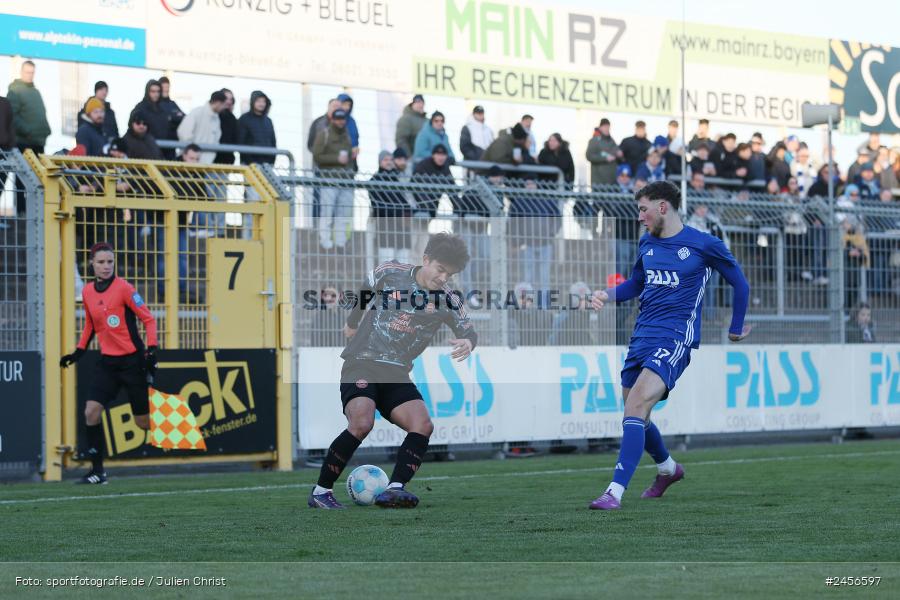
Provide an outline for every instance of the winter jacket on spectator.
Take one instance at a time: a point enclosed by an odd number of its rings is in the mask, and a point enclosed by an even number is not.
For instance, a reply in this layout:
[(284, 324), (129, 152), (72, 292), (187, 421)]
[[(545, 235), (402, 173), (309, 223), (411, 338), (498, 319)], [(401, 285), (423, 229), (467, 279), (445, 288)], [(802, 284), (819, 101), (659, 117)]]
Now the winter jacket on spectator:
[(660, 160), (659, 164), (655, 167), (646, 161), (639, 166), (636, 173), (635, 179), (641, 179), (646, 181), (649, 183), (657, 181), (661, 181), (666, 180), (665, 163)]
[(739, 163), (739, 158), (736, 151), (728, 151), (721, 145), (717, 145), (711, 156), (716, 166), (718, 177), (730, 179), (739, 178), (735, 171), (741, 166)]
[(674, 175), (681, 175), (681, 155), (675, 153), (668, 149), (666, 152), (662, 154), (662, 161), (665, 166), (665, 170), (668, 176), (670, 177)]
[(490, 145), (494, 139), (494, 133), (486, 124), (475, 119), (474, 116), (470, 116), (465, 126), (462, 128), (460, 136), (460, 150), (465, 160), (471, 160), (476, 161), (481, 159), (485, 151)]
[(169, 116), (169, 128), (167, 132), (167, 137), (163, 139), (178, 140), (177, 130), (182, 121), (185, 117), (185, 113), (180, 108), (175, 101), (168, 97), (161, 96), (159, 103), (160, 108)]
[(748, 181), (757, 181), (766, 180), (766, 157), (764, 153), (760, 152), (752, 153), (747, 165), (747, 176), (745, 179)]
[[(546, 142), (538, 157), (538, 162), (540, 165), (553, 166), (559, 168), (563, 173), (565, 182), (570, 184), (574, 182), (575, 174), (574, 161), (570, 151), (568, 142), (563, 141), (561, 145), (555, 152), (550, 150)], [(556, 182), (557, 178), (554, 174), (540, 174), (539, 178), (543, 180)]]
[(767, 179), (775, 178), (780, 188), (785, 188), (791, 175), (790, 171), (790, 167), (784, 158), (779, 158), (779, 150), (785, 150), (784, 142), (777, 142), (769, 152), (767, 156), (767, 160), (768, 174)]
[(132, 116), (136, 113), (141, 113), (144, 117), (148, 126), (148, 133), (152, 135), (155, 139), (168, 139), (167, 137), (170, 126), (170, 115), (160, 107), (160, 103), (151, 101), (149, 97), (150, 81), (145, 86), (145, 92), (143, 100), (136, 105), (132, 111)]
[(859, 187), (860, 195), (860, 199), (872, 200), (876, 200), (879, 198), (880, 190), (879, 182), (877, 177), (867, 181), (862, 175), (858, 175), (853, 182)]
[(406, 152), (408, 156), (413, 156), (417, 135), (427, 121), (426, 117), (424, 112), (420, 113), (414, 110), (411, 103), (404, 108), (403, 113), (396, 125), (395, 142), (397, 148), (401, 148)]
[[(434, 161), (433, 157), (429, 157), (417, 163), (413, 172), (412, 182), (418, 180), (433, 183), (442, 179), (451, 184), (453, 183), (453, 179), (450, 170), (449, 158), (443, 166), (438, 166)], [(433, 218), (436, 214), (438, 203), (443, 194), (440, 192), (418, 192), (414, 194), (417, 207), (417, 211), (425, 211)]]
[(8, 151), (16, 146), (16, 140), (12, 107), (7, 98), (0, 97), (0, 150)]
[(694, 156), (688, 163), (690, 173), (701, 173), (707, 176), (717, 176), (717, 172), (713, 175), (707, 175), (704, 170), (705, 166), (712, 165), (713, 169), (717, 168), (714, 161), (709, 158), (704, 160), (697, 156)]
[[(221, 134), (218, 144), (224, 144), (233, 145), (238, 143), (238, 121), (233, 112), (227, 109), (224, 109), (218, 113), (220, 124)], [(218, 152), (214, 160), (215, 164), (233, 165), (235, 161), (234, 152)]]
[[(115, 113), (108, 101), (104, 101), (105, 116), (102, 128), (104, 134), (107, 139), (115, 139), (119, 137), (118, 126)], [(84, 109), (82, 108), (78, 114), (78, 121), (80, 124), (82, 115), (84, 115)]]
[(693, 152), (701, 145), (705, 145), (709, 150), (712, 153), (716, 145), (709, 137), (705, 137), (701, 138), (695, 134), (691, 139), (688, 145), (688, 151)]
[(310, 152), (312, 152), (315, 140), (318, 134), (329, 126), (330, 120), (328, 115), (324, 114), (316, 118), (312, 123), (310, 127), (307, 142), (307, 147)]
[[(481, 160), (502, 164), (515, 164), (514, 157), (514, 149), (517, 145), (513, 139), (511, 129), (508, 128), (501, 131), (497, 137), (486, 150)], [(523, 148), (523, 155), (525, 151)]]
[(604, 136), (596, 128), (594, 134), (588, 144), (585, 156), (591, 164), (591, 186), (610, 185), (616, 183), (616, 172), (617, 166), (616, 157), (620, 149), (611, 136)]
[[(239, 145), (245, 145), (274, 148), (276, 147), (276, 137), (273, 122), (268, 116), (271, 105), (270, 99), (261, 91), (256, 90), (251, 93), (250, 104), (250, 110), (242, 115), (238, 120), (238, 141)], [(263, 163), (274, 164), (276, 156), (272, 155), (241, 153), (241, 164)], [(256, 100), (261, 97), (266, 99), (266, 105), (262, 114), (255, 113), (253, 109)]]
[(349, 102), (350, 106), (346, 112), (348, 113), (346, 128), (351, 140), (352, 147), (355, 148), (359, 147), (359, 133), (357, 123), (352, 115), (353, 105), (353, 100), (350, 95), (343, 93), (337, 96), (337, 98), (340, 102)]
[[(197, 107), (185, 116), (177, 128), (178, 139), (183, 142), (195, 143), (199, 145), (208, 144), (218, 144), (221, 136), (221, 124), (218, 114), (213, 111), (209, 102)], [(200, 152), (200, 162), (204, 164), (212, 164), (215, 158), (215, 152)]]
[(163, 160), (163, 154), (154, 137), (149, 132), (141, 137), (137, 136), (129, 125), (129, 129), (123, 137), (118, 142), (119, 149), (124, 152), (129, 158), (147, 160)]
[[(353, 147), (347, 127), (339, 127), (332, 123), (328, 128), (318, 134), (314, 143), (313, 154), (316, 165), (323, 170), (332, 170), (353, 171), (352, 162), (349, 158)], [(345, 165), (340, 162), (339, 157), (342, 150), (348, 157), (348, 161)]]
[(623, 139), (619, 145), (624, 157), (624, 162), (629, 165), (634, 173), (636, 173), (640, 164), (645, 161), (648, 151), (652, 144), (646, 137), (629, 136)]
[(87, 156), (106, 156), (108, 153), (108, 149), (110, 141), (103, 133), (102, 124), (99, 125), (92, 122), (87, 115), (82, 115), (75, 138), (78, 145), (84, 146)]
[[(372, 217), (379, 218), (405, 216), (410, 214), (410, 207), (402, 191), (384, 190), (376, 190), (374, 189), (369, 191), (369, 197)], [(370, 181), (375, 181), (400, 182), (399, 172), (395, 169), (385, 169), (380, 166), (378, 172), (371, 177)]]
[(433, 128), (430, 122), (426, 122), (417, 135), (414, 148), (413, 160), (417, 162), (430, 157), (434, 147), (440, 144), (444, 145), (447, 149), (450, 164), (455, 163), (455, 157), (449, 143), (449, 139), (445, 128), (439, 132)]
[(7, 97), (12, 108), (13, 120), (17, 144), (21, 146), (44, 146), (47, 138), (51, 131), (46, 115), (46, 109), (40, 91), (31, 83), (26, 83), (20, 79), (16, 79), (9, 86)]
[[(812, 184), (807, 191), (807, 197), (811, 198), (817, 197), (828, 198), (828, 182), (822, 175), (821, 170), (820, 173), (813, 184)], [(835, 184), (834, 190), (835, 196), (839, 195), (839, 188), (838, 184)]]

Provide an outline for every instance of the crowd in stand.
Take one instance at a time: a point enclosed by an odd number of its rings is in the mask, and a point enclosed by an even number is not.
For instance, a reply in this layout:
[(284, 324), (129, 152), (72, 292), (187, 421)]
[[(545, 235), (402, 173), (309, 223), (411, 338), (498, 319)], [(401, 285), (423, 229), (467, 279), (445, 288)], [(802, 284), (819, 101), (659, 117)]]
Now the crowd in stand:
[[(805, 143), (792, 134), (768, 146), (759, 132), (740, 142), (734, 132), (712, 137), (709, 121), (701, 118), (688, 143), (683, 145), (679, 121), (671, 120), (665, 133), (651, 136), (644, 121), (636, 121), (632, 134), (617, 141), (609, 119), (603, 118), (591, 134), (584, 157), (590, 165), (590, 187), (630, 193), (653, 181), (687, 178), (693, 196), (738, 194), (753, 191), (794, 199), (827, 195), (830, 178), (840, 208), (849, 212), (840, 220), (848, 256), (868, 266), (870, 257), (863, 224), (848, 214), (857, 201), (874, 200), (892, 203), (900, 174), (900, 149), (883, 146), (878, 133), (871, 133), (848, 169), (829, 174), (828, 165), (818, 163)], [(393, 182), (422, 181), (452, 184), (451, 166), (465, 160), (521, 167), (512, 173), (497, 167), (473, 169), (503, 198), (503, 189), (529, 190), (558, 179), (555, 173), (527, 171), (529, 166), (556, 167), (566, 185), (575, 186), (575, 164), (568, 140), (553, 132), (539, 148), (533, 131), (534, 117), (528, 114), (497, 133), (486, 124), (484, 106), (475, 106), (463, 125), (458, 140), (448, 138), (447, 115), (438, 110), (426, 111), (426, 99), (417, 93), (403, 109), (396, 126), (394, 147), (381, 150), (373, 181)], [(186, 112), (171, 97), (171, 81), (162, 76), (146, 83), (143, 99), (128, 112), (124, 130), (108, 99), (109, 85), (99, 80), (77, 116), (76, 144), (68, 154), (146, 159), (175, 159), (176, 151), (158, 146), (157, 140), (171, 140), (186, 144), (234, 144), (274, 149), (277, 145), (275, 126), (268, 115), (272, 102), (262, 90), (251, 93), (248, 111), (238, 117), (234, 114), (235, 96), (228, 88), (212, 91), (207, 102)], [(306, 142), (316, 169), (323, 175), (357, 178), (361, 134), (353, 114), (353, 97), (342, 93), (328, 102), (326, 112), (312, 122)], [(378, 244), (384, 255), (416, 252), (427, 235), (427, 220), (435, 217), (441, 193), (374, 191), (369, 195), (371, 214), (386, 223)], [(24, 61), (20, 77), (10, 84), (7, 98), (0, 98), (0, 149), (18, 148), (43, 153), (50, 129), (43, 100), (34, 83), (35, 63)], [(334, 184), (315, 189), (315, 212), (320, 249), (340, 251), (348, 243), (353, 207), (353, 187)], [(509, 216), (541, 216), (553, 231), (541, 231), (538, 237), (550, 239), (558, 232), (559, 208), (518, 192), (509, 198), (527, 198), (527, 202), (506, 201)], [(547, 288), (552, 249), (547, 245), (523, 244), (524, 284)], [(488, 212), (477, 198), (451, 197), (455, 216), (482, 215)], [(199, 163), (234, 164), (235, 153), (201, 151), (195, 147), (191, 155)], [(693, 225), (708, 229), (718, 228), (716, 216), (702, 203), (694, 203)], [(274, 163), (274, 154), (239, 153), (241, 164)], [(469, 219), (463, 229), (472, 244), (485, 237), (477, 219)], [(810, 279), (825, 284), (824, 258), (809, 269)], [(812, 253), (824, 255), (823, 242), (810, 233)], [(396, 220), (420, 217), (418, 226)], [(805, 232), (823, 224), (804, 222)], [(522, 232), (521, 239), (535, 238), (532, 232)]]

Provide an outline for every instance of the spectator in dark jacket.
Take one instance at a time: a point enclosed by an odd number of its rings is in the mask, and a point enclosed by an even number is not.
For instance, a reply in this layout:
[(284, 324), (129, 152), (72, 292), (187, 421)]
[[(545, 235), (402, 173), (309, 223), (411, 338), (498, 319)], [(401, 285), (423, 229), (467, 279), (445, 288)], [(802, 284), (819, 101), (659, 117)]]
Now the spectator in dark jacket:
[(6, 97), (0, 97), (0, 150), (4, 151), (8, 151), (16, 146), (15, 127), (14, 129), (12, 106)]
[(783, 141), (778, 141), (768, 153), (767, 157), (768, 179), (775, 179), (778, 185), (779, 189), (786, 187), (791, 175), (790, 167), (785, 159), (786, 153), (786, 147)]
[[(238, 120), (238, 137), (240, 145), (245, 145), (276, 148), (276, 139), (273, 121), (267, 116), (271, 106), (271, 100), (261, 91), (256, 90), (251, 93), (250, 104), (250, 110), (241, 116)], [(264, 154), (251, 154), (241, 153), (241, 164), (263, 163), (274, 164), (276, 156)]]
[(610, 134), (610, 121), (606, 118), (602, 118), (587, 146), (585, 156), (591, 165), (591, 185), (594, 187), (614, 184), (616, 175), (616, 166), (617, 160), (623, 158), (624, 154)]
[(27, 149), (31, 149), (37, 154), (43, 154), (46, 140), (50, 133), (50, 128), (46, 115), (46, 109), (41, 94), (34, 84), (35, 66), (32, 61), (26, 61), (21, 65), (20, 78), (15, 80), (9, 85), (7, 97), (11, 105), (18, 149), (23, 152)]
[[(418, 162), (415, 167), (413, 174), (413, 181), (418, 180), (430, 183), (445, 181), (453, 184), (453, 180), (450, 169), (448, 149), (441, 144), (437, 144), (432, 150), (431, 156)], [(443, 193), (439, 191), (434, 192), (419, 192), (414, 195), (417, 206), (417, 210), (427, 212), (432, 219), (436, 215), (437, 205)]]
[[(827, 163), (819, 169), (815, 182), (808, 188), (807, 197), (810, 198), (817, 197), (828, 198), (828, 175), (829, 171)], [(837, 189), (835, 186), (835, 194), (837, 197)]]
[(681, 174), (681, 156), (671, 151), (668, 137), (659, 135), (654, 140), (654, 147), (659, 153), (666, 172), (667, 177)]
[(739, 166), (736, 150), (736, 135), (732, 133), (726, 133), (720, 140), (713, 153), (713, 160), (716, 164), (718, 176), (723, 178), (732, 179), (739, 178), (736, 172)]
[(485, 151), (483, 158), (484, 161), (513, 165), (523, 163), (528, 152), (527, 148), (529, 144), (529, 140), (528, 133), (519, 122), (515, 126), (501, 131), (498, 136)]
[[(221, 133), (219, 143), (225, 145), (233, 145), (238, 143), (238, 122), (233, 112), (235, 101), (233, 92), (225, 87), (221, 91), (225, 96), (226, 100), (223, 108), (218, 114), (220, 122)], [(234, 152), (220, 152), (215, 155), (214, 164), (234, 165), (235, 160)]]
[(132, 114), (137, 113), (142, 114), (148, 127), (148, 133), (152, 135), (155, 139), (165, 139), (168, 134), (170, 126), (170, 119), (169, 114), (160, 107), (161, 87), (158, 81), (154, 80), (149, 80), (145, 86), (145, 91), (144, 98), (133, 109)]
[(321, 131), (327, 129), (330, 124), (332, 115), (334, 111), (341, 107), (340, 101), (336, 98), (331, 98), (328, 103), (326, 113), (318, 117), (311, 123), (308, 135), (307, 144), (308, 151), (312, 152), (316, 136)]
[(485, 151), (494, 140), (494, 134), (491, 128), (485, 124), (484, 108), (479, 105), (474, 108), (472, 114), (464, 127), (462, 128), (460, 136), (460, 149), (465, 160), (471, 160), (476, 161), (481, 160)]
[(111, 140), (106, 137), (103, 130), (103, 124), (105, 116), (104, 103), (96, 97), (92, 97), (85, 104), (83, 108), (79, 126), (76, 135), (76, 143), (84, 147), (86, 156), (107, 156), (109, 145)]
[(747, 181), (764, 181), (766, 178), (766, 156), (762, 149), (764, 145), (764, 141), (761, 133), (755, 132), (751, 137), (750, 145), (751, 155), (748, 164), (748, 168)]
[(717, 176), (716, 165), (710, 157), (709, 149), (706, 144), (699, 144), (696, 149), (692, 152), (693, 156), (689, 163), (691, 173), (699, 173), (707, 177), (713, 177)]
[(422, 95), (416, 94), (411, 103), (404, 107), (403, 113), (396, 125), (395, 140), (396, 147), (404, 150), (407, 156), (413, 156), (416, 138), (419, 132), (427, 120), (424, 107), (426, 102)]
[[(570, 184), (574, 183), (575, 171), (573, 158), (569, 149), (569, 143), (563, 139), (560, 133), (552, 133), (545, 143), (538, 157), (538, 164), (557, 167), (563, 172), (565, 183)], [(552, 174), (541, 174), (540, 179), (555, 182), (558, 178)]]
[(752, 151), (750, 145), (746, 143), (739, 143), (736, 148), (736, 165), (735, 172), (736, 176), (745, 182), (750, 181), (749, 172), (749, 168), (752, 155)]
[[(178, 140), (177, 128), (185, 116), (185, 114), (170, 96), (170, 80), (165, 76), (158, 79), (161, 89), (160, 107), (169, 117), (169, 128), (165, 137), (160, 139), (174, 140)], [(174, 149), (164, 150), (164, 155), (170, 159), (175, 158), (175, 153)]]
[(879, 198), (880, 192), (880, 188), (879, 181), (874, 172), (874, 166), (870, 161), (863, 165), (859, 175), (852, 181), (860, 188), (860, 198), (866, 200), (875, 200)]
[(636, 173), (640, 164), (644, 162), (647, 156), (647, 153), (652, 144), (647, 138), (646, 133), (646, 123), (640, 120), (635, 123), (635, 131), (634, 135), (623, 139), (619, 145), (619, 147), (623, 154), (623, 161), (631, 167), (632, 172)]
[[(95, 83), (95, 89), (94, 96), (104, 103), (105, 113), (103, 124), (103, 130), (104, 136), (108, 139), (115, 139), (119, 137), (119, 133), (116, 115), (107, 99), (108, 91), (108, 84), (102, 80)], [(78, 115), (79, 124), (82, 120), (84, 110), (82, 109)]]
[[(372, 189), (369, 193), (370, 206), (376, 232), (376, 245), (379, 264), (394, 259), (404, 262), (410, 262), (411, 239), (408, 218), (412, 211), (402, 191), (396, 190)], [(392, 153), (383, 150), (379, 155), (379, 170), (370, 180), (374, 182), (400, 182), (399, 174), (395, 166)]]
[(688, 145), (688, 150), (692, 152), (696, 151), (699, 146), (706, 146), (711, 152), (715, 144), (709, 137), (709, 119), (700, 119), (698, 123), (698, 128), (696, 134), (691, 139)]
[(125, 153), (129, 159), (163, 160), (163, 155), (153, 136), (149, 131), (147, 120), (143, 112), (133, 112), (129, 120), (128, 130), (118, 144), (119, 149)]

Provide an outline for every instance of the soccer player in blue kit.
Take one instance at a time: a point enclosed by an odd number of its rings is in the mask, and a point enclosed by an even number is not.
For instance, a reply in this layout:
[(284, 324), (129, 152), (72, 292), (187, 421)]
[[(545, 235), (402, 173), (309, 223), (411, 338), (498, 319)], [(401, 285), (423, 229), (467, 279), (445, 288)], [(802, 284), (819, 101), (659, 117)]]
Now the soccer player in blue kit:
[(622, 497), (646, 449), (657, 465), (658, 473), (653, 484), (642, 493), (642, 498), (660, 498), (668, 487), (684, 477), (684, 468), (672, 459), (663, 442), (660, 431), (650, 420), (650, 413), (656, 403), (666, 398), (689, 363), (691, 350), (699, 347), (701, 335), (701, 313), (705, 288), (713, 269), (717, 270), (733, 288), (733, 310), (728, 339), (736, 343), (748, 336), (750, 328), (743, 323), (748, 303), (749, 286), (736, 260), (720, 239), (683, 224), (678, 211), (681, 203), (680, 190), (670, 182), (660, 181), (648, 185), (636, 193), (640, 221), (648, 231), (640, 238), (638, 256), (630, 278), (617, 287), (593, 293), (592, 307), (598, 311), (608, 301), (623, 302), (639, 296), (639, 312), (621, 375), (624, 400), (623, 438), (612, 481), (604, 493), (589, 505), (592, 510), (620, 510)]

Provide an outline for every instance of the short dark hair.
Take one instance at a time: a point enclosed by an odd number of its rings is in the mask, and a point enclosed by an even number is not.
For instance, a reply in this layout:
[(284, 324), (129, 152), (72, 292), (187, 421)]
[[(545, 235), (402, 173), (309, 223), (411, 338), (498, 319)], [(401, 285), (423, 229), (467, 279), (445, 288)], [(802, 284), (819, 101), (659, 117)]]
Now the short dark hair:
[(744, 150), (749, 150), (751, 146), (747, 143), (742, 142), (737, 145), (736, 150), (739, 153), (743, 151)]
[(669, 126), (679, 126), (679, 122), (678, 121), (673, 119), (674, 120), (670, 120), (668, 123)]
[(31, 65), (29, 66), (35, 67), (35, 63), (33, 61), (29, 60), (25, 60), (22, 64), (22, 66)]
[(107, 242), (98, 242), (93, 245), (90, 249), (90, 258), (93, 259), (99, 252), (103, 252), (105, 251), (115, 253), (112, 245)]
[(447, 266), (454, 267), (461, 271), (466, 267), (470, 259), (470, 256), (466, 244), (461, 237), (445, 232), (431, 235), (423, 253), (432, 260), (435, 260)]
[(699, 118), (698, 124), (703, 125), (703, 124), (708, 125), (709, 125), (709, 120), (705, 118), (701, 118), (700, 120)]
[(429, 121), (432, 122), (437, 118), (441, 118), (445, 120), (446, 122), (446, 119), (445, 115), (441, 112), (437, 110), (435, 110), (430, 117)]
[(157, 80), (160, 85), (164, 83), (170, 83), (170, 81), (168, 77), (166, 76), (162, 76)]
[(736, 140), (736, 136), (734, 133), (730, 132), (721, 137), (722, 141), (723, 140), (727, 139)]
[(102, 89), (107, 89), (108, 91), (108, 84), (104, 81), (100, 80), (95, 83), (94, 90), (96, 92)]
[(226, 102), (227, 98), (224, 92), (220, 90), (213, 92), (210, 97), (210, 102)]
[(639, 120), (635, 122), (635, 127), (638, 128), (646, 128), (646, 124), (645, 121), (641, 120)]
[(679, 188), (671, 182), (667, 181), (655, 181), (645, 186), (635, 194), (635, 200), (638, 201), (642, 199), (653, 200), (663, 200), (669, 202), (675, 210), (679, 210), (681, 203), (681, 194)]
[(202, 151), (200, 146), (194, 143), (190, 143), (192, 144), (188, 144), (183, 150), (183, 153), (190, 151), (195, 151), (193, 152), (201, 153)]
[(529, 119), (534, 120), (534, 117), (530, 114), (525, 113), (521, 118), (520, 121), (522, 120)]

